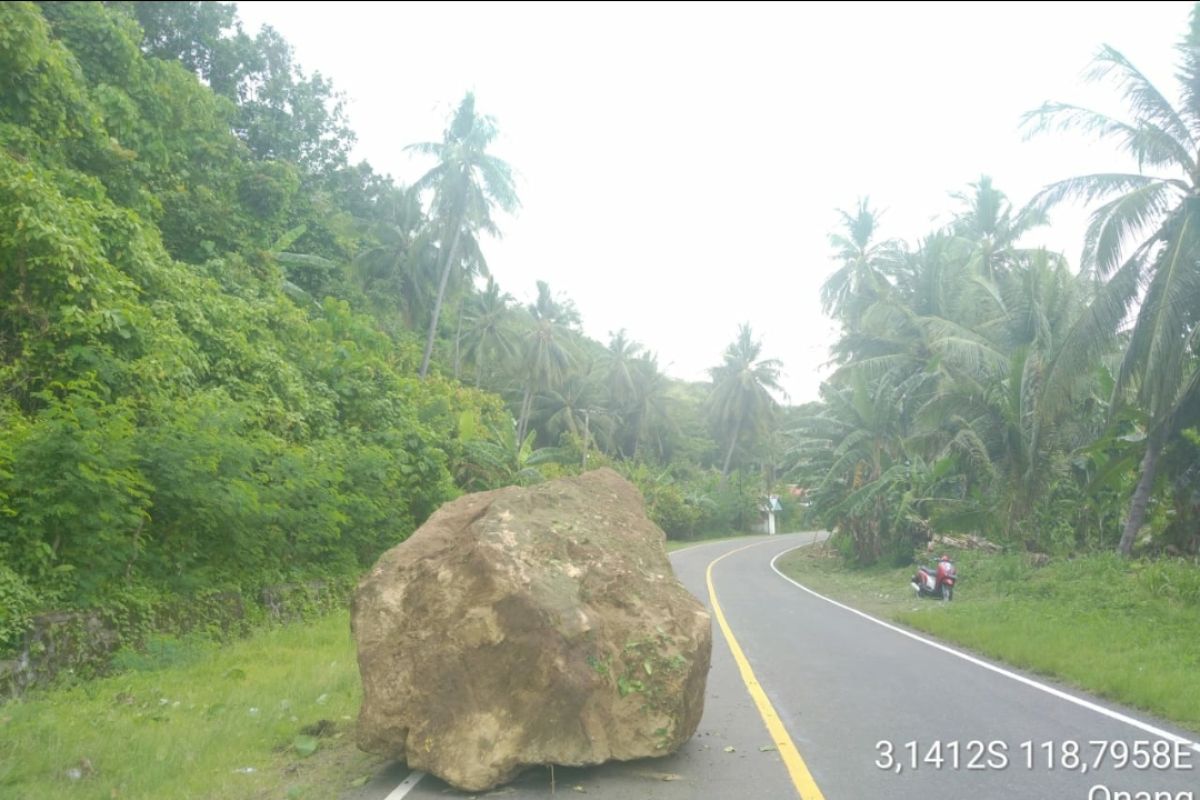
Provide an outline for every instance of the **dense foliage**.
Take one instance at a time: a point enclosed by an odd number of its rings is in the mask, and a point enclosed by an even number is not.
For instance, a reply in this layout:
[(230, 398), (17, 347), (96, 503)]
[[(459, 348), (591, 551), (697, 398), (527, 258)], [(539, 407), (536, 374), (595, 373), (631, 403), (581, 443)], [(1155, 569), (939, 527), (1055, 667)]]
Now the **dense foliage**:
[[(498, 127), (465, 96), (440, 140), (411, 148), (432, 161), (427, 176), (410, 189), (347, 159), (353, 139), (330, 81), (301, 71), (285, 41), (268, 27), (254, 37), (242, 31), (231, 3), (111, 3), (0, 4), (0, 600), (0, 650), (17, 642), (34, 611), (59, 605), (152, 611), (168, 599), (226, 587), (244, 590), (323, 575), (352, 576), (456, 493), (536, 480), (604, 462), (622, 468), (648, 492), (651, 511), (676, 536), (751, 524), (761, 487), (750, 477), (720, 488), (713, 467), (719, 450), (704, 414), (705, 388), (668, 381), (652, 356), (619, 332), (609, 348), (583, 337), (574, 305), (541, 284), (537, 303), (521, 309), (489, 279), (481, 236), (497, 233), (490, 210), (518, 205), (510, 167), (489, 151)], [(751, 465), (752, 440), (744, 435), (737, 465)]]
[[(184, 592), (221, 583), (278, 582), (313, 573), (359, 569), (455, 492), (450, 463), (460, 448), (456, 421), (463, 412), (491, 420), (503, 414), (498, 401), (446, 380), (419, 382), (414, 375), (420, 345), (401, 328), (388, 333), (370, 316), (343, 274), (324, 265), (354, 253), (387, 185), (366, 169), (341, 166), (330, 116), (313, 124), (315, 142), (272, 141), (266, 108), (305, 110), (295, 99), (323, 91), (321, 83), (243, 71), (242, 83), (282, 93), (276, 102), (262, 89), (247, 108), (212, 92), (177, 60), (143, 55), (141, 29), (124, 10), (83, 3), (32, 5), (0, 5), (0, 386), (0, 587), (20, 602), (6, 603), (0, 638), (11, 639), (34, 602), (87, 604), (137, 590)], [(298, 128), (281, 118), (280, 136), (295, 136)]]
[[(843, 326), (834, 354), (840, 367), (792, 432), (794, 471), (810, 488), (815, 518), (837, 530), (846, 555), (865, 564), (889, 557), (904, 563), (937, 531), (980, 531), (1011, 545), (1042, 551), (1113, 547), (1128, 556), (1146, 520), (1151, 547), (1175, 553), (1200, 551), (1196, 434), (1200, 397), (1200, 253), (1193, 229), (1196, 137), (1200, 135), (1200, 111), (1193, 88), (1200, 83), (1200, 7), (1182, 50), (1185, 106), (1177, 113), (1121, 54), (1104, 48), (1097, 61), (1096, 77), (1116, 76), (1136, 119), (1124, 123), (1066, 104), (1049, 104), (1029, 116), (1036, 127), (1057, 124), (1094, 130), (1121, 141), (1145, 167), (1172, 168), (1183, 176), (1091, 175), (1052, 184), (1025, 209), (1015, 210), (986, 177), (972, 185), (950, 225), (929, 234), (915, 249), (900, 241), (876, 242), (877, 216), (865, 202), (844, 217), (845, 233), (832, 237), (843, 265), (824, 283), (824, 306)], [(1046, 223), (1045, 210), (1066, 197), (1096, 198), (1116, 194), (1093, 212), (1083, 271), (1072, 272), (1061, 256), (1020, 246), (1029, 232)]]

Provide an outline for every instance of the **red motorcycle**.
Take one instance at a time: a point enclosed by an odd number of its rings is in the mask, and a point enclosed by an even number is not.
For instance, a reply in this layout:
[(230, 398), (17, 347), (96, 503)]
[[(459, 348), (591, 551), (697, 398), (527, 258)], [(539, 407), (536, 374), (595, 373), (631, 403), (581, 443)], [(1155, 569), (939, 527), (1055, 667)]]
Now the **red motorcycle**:
[(934, 569), (922, 565), (918, 567), (918, 571), (911, 580), (911, 585), (919, 596), (934, 596), (946, 601), (952, 600), (955, 585), (958, 579), (956, 568), (946, 555), (942, 555)]

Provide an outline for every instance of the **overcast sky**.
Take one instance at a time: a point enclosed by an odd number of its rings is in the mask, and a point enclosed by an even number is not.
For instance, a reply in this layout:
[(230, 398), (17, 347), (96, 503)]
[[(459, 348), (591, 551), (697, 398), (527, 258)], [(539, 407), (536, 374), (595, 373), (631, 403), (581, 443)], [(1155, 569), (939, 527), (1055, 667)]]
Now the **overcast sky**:
[[(950, 195), (985, 173), (1019, 206), (1051, 180), (1085, 172), (1129, 168), (1110, 148), (1076, 134), (1045, 135), (1026, 142), (1019, 128), (1020, 115), (1047, 100), (1065, 100), (1117, 112), (1114, 89), (1084, 83), (1081, 75), (1102, 43), (1117, 47), (1175, 101), (1175, 46), (1185, 31), (1190, 3), (734, 4), (656, 4), (238, 3), (248, 31), (270, 23), (290, 41), (304, 70), (324, 73), (347, 95), (350, 122), (359, 137), (355, 155), (407, 184), (431, 165), (402, 151), (405, 144), (439, 139), (448, 115), (467, 89), (476, 91), (478, 111), (496, 117), (502, 136), (493, 151), (517, 169), (523, 209), (484, 250), (498, 282), (521, 301), (532, 300), (538, 278), (577, 302), (587, 334), (603, 342), (619, 327), (654, 351), (670, 376), (704, 380), (743, 321), (750, 322), (767, 355), (784, 361), (784, 384), (794, 404), (815, 398), (835, 329), (818, 306), (819, 285), (834, 267), (827, 237), (861, 195), (885, 211), (882, 234), (917, 241), (956, 208)], [(1037, 240), (1078, 261), (1083, 212), (1063, 211)]]

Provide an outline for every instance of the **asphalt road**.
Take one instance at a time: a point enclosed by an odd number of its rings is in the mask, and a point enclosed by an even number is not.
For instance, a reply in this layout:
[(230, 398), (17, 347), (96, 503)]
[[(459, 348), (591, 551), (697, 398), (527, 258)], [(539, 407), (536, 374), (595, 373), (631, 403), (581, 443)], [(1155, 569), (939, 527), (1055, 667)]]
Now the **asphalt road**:
[[(1133, 725), (1079, 705), (875, 623), (802, 590), (776, 573), (770, 565), (774, 556), (814, 540), (814, 533), (750, 538), (696, 546), (671, 554), (678, 578), (711, 609), (705, 575), (711, 563), (713, 585), (730, 630), (791, 742), (773, 740), (717, 621), (705, 711), (698, 732), (677, 754), (664, 758), (582, 769), (555, 769), (531, 769), (512, 784), (479, 796), (523, 798), (584, 794), (617, 800), (681, 800), (694, 798), (781, 799), (801, 796), (782, 754), (793, 744), (821, 795), (830, 800), (925, 800), (931, 796), (975, 800), (1182, 800), (1200, 794), (1200, 750), (1174, 744)], [(466, 795), (427, 775), (411, 789), (394, 789), (408, 773), (395, 764), (354, 798), (428, 800)], [(1185, 733), (1161, 722), (1065, 688), (1050, 687), (1180, 736)]]

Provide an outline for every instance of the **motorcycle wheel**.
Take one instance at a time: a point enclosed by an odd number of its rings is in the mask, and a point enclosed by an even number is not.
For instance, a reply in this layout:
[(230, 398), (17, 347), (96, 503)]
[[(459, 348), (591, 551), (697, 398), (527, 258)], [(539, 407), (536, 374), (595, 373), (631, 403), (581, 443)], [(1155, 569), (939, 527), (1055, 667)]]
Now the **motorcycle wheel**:
[(943, 584), (941, 587), (941, 597), (943, 601), (951, 601), (953, 596), (953, 587)]

